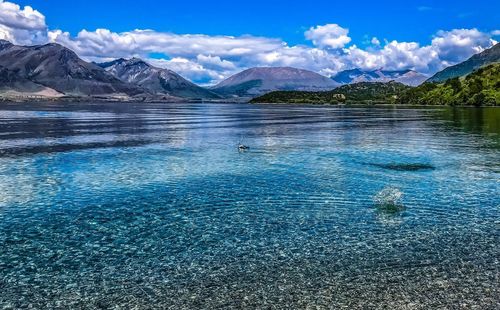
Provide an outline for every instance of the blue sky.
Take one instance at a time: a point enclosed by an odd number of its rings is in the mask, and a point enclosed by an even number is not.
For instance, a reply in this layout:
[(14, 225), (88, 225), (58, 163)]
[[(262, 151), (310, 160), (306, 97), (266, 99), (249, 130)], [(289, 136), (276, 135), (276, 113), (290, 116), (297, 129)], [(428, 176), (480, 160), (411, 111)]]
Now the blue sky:
[(311, 26), (333, 23), (349, 28), (354, 42), (361, 44), (365, 36), (385, 38), (401, 41), (409, 40), (427, 43), (436, 30), (466, 28), (477, 28), (484, 31), (500, 28), (500, 1), (372, 1), (313, 1), (277, 1), (269, 0), (237, 1), (233, 0), (211, 1), (170, 1), (148, 0), (141, 1), (77, 0), (33, 0), (29, 1), (14, 1), (22, 5), (29, 5), (42, 12), (47, 18), (47, 23), (53, 27), (76, 33), (82, 29), (92, 30), (103, 27), (119, 32), (128, 31), (137, 28), (179, 33), (200, 33), (212, 35), (237, 35), (247, 34), (281, 38), (291, 44), (308, 44), (302, 33)]
[[(344, 69), (359, 67), (365, 69), (383, 68), (390, 69), (412, 69), (429, 74), (491, 46), (499, 39), (500, 1), (341, 1), (233, 1), (110, 1), (14, 0), (0, 1), (0, 5), (8, 5), (0, 13), (0, 36), (20, 44), (34, 44), (52, 41), (68, 46), (85, 59), (96, 61), (122, 57), (142, 57), (156, 65), (170, 68), (195, 81), (203, 83), (214, 83), (240, 70), (253, 66), (295, 66), (329, 75)], [(151, 32), (133, 32), (150, 28)], [(31, 7), (36, 11), (26, 10), (25, 6)]]

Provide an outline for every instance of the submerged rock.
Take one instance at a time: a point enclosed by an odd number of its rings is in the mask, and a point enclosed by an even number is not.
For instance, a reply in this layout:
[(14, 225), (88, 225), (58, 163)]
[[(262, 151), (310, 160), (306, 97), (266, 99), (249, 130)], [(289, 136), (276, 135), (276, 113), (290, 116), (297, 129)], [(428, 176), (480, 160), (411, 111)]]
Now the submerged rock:
[(435, 168), (433, 165), (424, 163), (395, 163), (381, 164), (373, 163), (375, 164), (370, 164), (377, 167), (391, 170), (402, 171), (415, 171), (430, 170), (434, 170)]

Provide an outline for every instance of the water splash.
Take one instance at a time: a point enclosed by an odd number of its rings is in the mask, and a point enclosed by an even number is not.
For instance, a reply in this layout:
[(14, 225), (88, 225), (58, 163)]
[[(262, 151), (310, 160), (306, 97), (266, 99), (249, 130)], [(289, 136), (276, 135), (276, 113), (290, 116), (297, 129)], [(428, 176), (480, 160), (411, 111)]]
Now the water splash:
[(401, 190), (395, 187), (386, 187), (376, 194), (373, 198), (374, 203), (378, 209), (387, 213), (397, 213), (404, 210), (404, 206), (402, 202), (402, 197), (403, 199), (404, 194)]

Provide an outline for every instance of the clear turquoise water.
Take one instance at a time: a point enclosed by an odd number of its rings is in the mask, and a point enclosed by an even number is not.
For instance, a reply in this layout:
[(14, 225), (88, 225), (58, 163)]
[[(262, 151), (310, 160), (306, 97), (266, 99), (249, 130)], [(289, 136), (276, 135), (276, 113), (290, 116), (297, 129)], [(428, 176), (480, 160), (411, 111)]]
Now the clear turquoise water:
[[(49, 104), (5, 104), (0, 109), (0, 308), (68, 309), (83, 308), (149, 309), (306, 308), (381, 308), (404, 309), (463, 308), (494, 309), (500, 304), (500, 109), (399, 109), (195, 104), (181, 105), (68, 104), (63, 107)], [(374, 202), (375, 195), (388, 188), (403, 194), (397, 209), (381, 207)], [(238, 152), (237, 145), (240, 140), (251, 147), (247, 152)]]

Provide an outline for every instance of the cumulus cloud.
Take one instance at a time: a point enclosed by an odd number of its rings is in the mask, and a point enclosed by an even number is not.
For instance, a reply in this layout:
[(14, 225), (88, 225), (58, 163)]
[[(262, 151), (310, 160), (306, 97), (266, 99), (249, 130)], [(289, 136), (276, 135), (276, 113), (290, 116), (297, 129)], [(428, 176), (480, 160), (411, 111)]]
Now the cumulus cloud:
[(439, 70), (462, 61), (496, 44), (496, 41), (492, 38), (490, 34), (481, 32), (476, 29), (456, 29), (449, 31), (438, 31), (429, 45), (422, 46), (418, 43), (414, 42), (401, 42), (395, 41), (387, 42), (381, 49), (373, 50), (362, 50), (355, 46), (346, 49), (346, 60), (351, 66), (367, 69), (384, 68), (392, 70), (408, 69), (412, 69), (426, 73), (432, 73)]
[(200, 34), (187, 34), (183, 35), (171, 33), (159, 32), (151, 30), (136, 30), (128, 32), (117, 33), (106, 29), (98, 29), (94, 31), (81, 30), (76, 37), (72, 37), (69, 33), (58, 30), (49, 32), (49, 37), (51, 41), (60, 43), (79, 51), (80, 54), (85, 56), (106, 55), (120, 57), (134, 52), (143, 53), (161, 53), (169, 55), (183, 55), (187, 57), (195, 57), (200, 54), (205, 54), (230, 57), (239, 57), (251, 54), (257, 51), (269, 51), (281, 48), (284, 43), (280, 40), (260, 37), (246, 36), (237, 37), (229, 36), (211, 36)]
[(492, 39), (490, 34), (481, 32), (476, 29), (457, 29), (450, 31), (439, 31), (432, 41), (431, 46), (435, 49), (438, 54), (440, 59), (446, 64), (456, 63), (474, 54), (482, 52), (486, 48), (487, 48), (497, 43)]
[[(361, 48), (351, 42), (348, 29), (336, 24), (318, 25), (307, 30), (304, 35), (313, 45), (290, 45), (280, 39), (247, 35), (239, 36), (213, 36), (201, 34), (180, 34), (140, 29), (120, 33), (104, 28), (91, 31), (85, 29), (74, 35), (59, 29), (48, 29), (45, 23), (45, 16), (29, 6), (23, 8), (13, 3), (0, 0), (0, 38), (6, 39), (18, 44), (35, 44), (49, 42), (59, 43), (73, 50), (84, 59), (91, 61), (107, 61), (114, 58), (140, 57), (157, 66), (171, 69), (194, 81), (204, 83), (215, 83), (231, 75), (248, 68), (259, 66), (288, 66), (312, 70), (330, 76), (342, 70), (354, 68), (369, 69), (385, 68), (389, 70), (412, 69), (429, 74), (448, 66), (464, 60), (472, 55), (492, 46), (497, 42), (492, 37), (499, 35), (499, 31), (482, 32), (476, 29), (456, 29), (448, 31), (438, 31), (427, 45), (415, 42), (381, 41), (374, 36), (365, 48)], [(164, 59), (150, 58), (152, 54), (165, 55)]]
[(434, 55), (430, 47), (421, 47), (418, 43), (412, 42), (406, 42), (390, 41), (383, 48), (375, 50), (365, 50), (361, 49), (356, 46), (352, 46), (344, 51), (346, 52), (345, 59), (353, 67), (365, 69), (373, 69), (382, 68), (390, 70), (398, 70), (410, 68), (425, 72), (429, 71), (428, 65), (432, 63)]
[(371, 44), (378, 46), (382, 43), (380, 41), (377, 37), (373, 37), (370, 42), (371, 42)]
[(230, 72), (238, 69), (237, 65), (234, 63), (230, 61), (222, 59), (218, 56), (204, 55), (199, 54), (196, 58), (197, 63), (198, 63), (204, 66), (205, 68), (219, 72), (224, 72), (222, 71)]
[(46, 35), (47, 27), (45, 23), (45, 16), (28, 5), (22, 8), (17, 4), (0, 0), (0, 39), (8, 40), (18, 44), (30, 44), (34, 42), (42, 42), (46, 40)]
[(345, 28), (343, 28), (336, 24), (329, 24), (325, 25), (320, 25), (315, 27), (311, 27), (309, 30), (305, 32), (305, 37), (313, 42), (313, 44), (321, 48), (331, 48), (336, 49), (341, 48), (351, 42), (351, 38), (348, 36), (349, 30)]
[(227, 76), (233, 73), (233, 71), (226, 71), (219, 69), (213, 69), (202, 64), (196, 61), (180, 57), (177, 57), (169, 60), (163, 59), (149, 59), (148, 62), (155, 66), (163, 68), (167, 68), (179, 74), (192, 80), (196, 81), (201, 84), (205, 84), (209, 85), (213, 81), (218, 81), (222, 80)]

